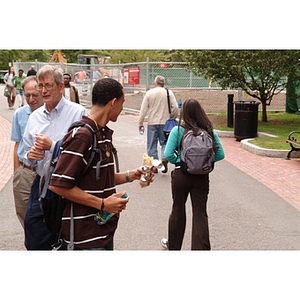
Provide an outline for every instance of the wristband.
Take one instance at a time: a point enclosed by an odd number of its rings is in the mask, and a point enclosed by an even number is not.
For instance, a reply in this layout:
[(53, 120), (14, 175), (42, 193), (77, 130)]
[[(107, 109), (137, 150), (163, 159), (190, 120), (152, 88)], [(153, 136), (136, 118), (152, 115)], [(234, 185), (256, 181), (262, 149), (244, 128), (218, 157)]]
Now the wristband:
[(101, 209), (99, 210), (103, 211), (104, 209), (104, 198), (102, 198)]
[(130, 180), (129, 176), (129, 172), (131, 171), (127, 170), (125, 173), (126, 181), (128, 182), (132, 182), (132, 180)]

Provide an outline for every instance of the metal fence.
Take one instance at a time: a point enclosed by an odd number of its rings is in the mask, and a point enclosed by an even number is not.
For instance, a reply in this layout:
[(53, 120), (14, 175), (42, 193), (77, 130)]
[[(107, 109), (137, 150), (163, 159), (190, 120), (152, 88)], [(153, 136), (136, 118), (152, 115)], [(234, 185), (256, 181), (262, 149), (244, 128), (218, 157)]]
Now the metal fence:
[[(82, 68), (87, 74), (86, 82), (93, 78), (93, 72), (99, 71), (102, 77), (107, 76), (111, 77), (123, 83), (123, 73), (124, 69), (138, 67), (139, 69), (139, 83), (134, 85), (135, 89), (147, 89), (152, 85), (154, 80), (157, 75), (161, 75), (165, 77), (167, 85), (178, 88), (220, 88), (217, 83), (201, 76), (194, 75), (192, 71), (188, 70), (188, 63), (182, 62), (153, 62), (145, 61), (147, 62), (142, 62), (126, 64), (88, 65), (78, 64), (67, 64), (69, 63), (62, 64), (56, 63), (52, 64), (61, 67), (64, 72), (69, 72), (76, 83), (76, 75)], [(21, 62), (17, 61), (13, 63), (16, 72), (22, 68), (26, 74), (31, 66), (35, 66), (36, 71), (37, 70), (47, 63), (41, 62)]]
[[(227, 108), (228, 94), (234, 94), (234, 101), (245, 99), (250, 99), (254, 100), (244, 93), (236, 90), (222, 90), (220, 86), (214, 81), (200, 76), (196, 76), (192, 71), (188, 69), (188, 63), (182, 62), (151, 62), (147, 60), (146, 62), (142, 62), (126, 64), (112, 64), (90, 65), (75, 64), (63, 63), (65, 64), (58, 63), (52, 64), (61, 68), (65, 73), (69, 73), (72, 78), (72, 84), (78, 88), (81, 101), (86, 107), (91, 107), (91, 94), (94, 83), (101, 77), (110, 77), (115, 79), (123, 84), (125, 93), (125, 106), (129, 108), (139, 110), (141, 105), (142, 100), (147, 90), (153, 87), (154, 80), (157, 75), (161, 75), (165, 77), (165, 85), (173, 91), (177, 99), (182, 101), (192, 98), (199, 100), (204, 108), (209, 113), (225, 112)], [(17, 61), (12, 63), (16, 72), (22, 68), (26, 74), (32, 65), (38, 70), (48, 63), (42, 62), (21, 62)], [(283, 92), (273, 98), (270, 109), (275, 110), (285, 110), (285, 92)], [(85, 71), (86, 75), (85, 79), (80, 79), (79, 74), (81, 69)], [(134, 74), (135, 78), (130, 78), (130, 74)]]

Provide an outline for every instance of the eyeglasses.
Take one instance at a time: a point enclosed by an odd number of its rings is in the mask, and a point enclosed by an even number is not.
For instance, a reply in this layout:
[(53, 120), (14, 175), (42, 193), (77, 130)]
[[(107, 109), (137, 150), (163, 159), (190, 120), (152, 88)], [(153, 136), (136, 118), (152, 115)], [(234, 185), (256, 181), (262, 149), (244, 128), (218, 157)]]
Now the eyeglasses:
[(47, 83), (46, 84), (42, 85), (44, 84), (38, 84), (36, 87), (36, 88), (38, 91), (42, 91), (44, 87), (47, 91), (48, 91), (52, 89), (54, 86), (53, 84)]
[(39, 94), (29, 94), (25, 93), (25, 98), (30, 99), (30, 97), (37, 98), (39, 97)]

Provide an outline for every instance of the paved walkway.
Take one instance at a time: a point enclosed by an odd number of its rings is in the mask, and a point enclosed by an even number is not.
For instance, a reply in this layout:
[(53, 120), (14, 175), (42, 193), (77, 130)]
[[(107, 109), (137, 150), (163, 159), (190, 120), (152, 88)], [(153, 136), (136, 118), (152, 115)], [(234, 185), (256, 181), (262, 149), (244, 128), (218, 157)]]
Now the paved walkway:
[[(221, 141), (225, 150), (226, 160), (241, 170), (265, 185), (298, 210), (300, 211), (300, 194), (299, 190), (300, 184), (300, 159), (295, 159), (287, 160), (280, 158), (274, 158), (255, 155), (241, 148), (239, 143), (233, 138), (221, 138)], [(11, 123), (4, 118), (0, 116), (0, 192), (11, 177), (13, 173), (13, 151), (14, 143), (10, 141), (10, 137)]]
[(256, 155), (245, 150), (240, 147), (240, 143), (233, 138), (220, 138), (225, 151), (225, 156), (226, 160), (241, 170), (257, 180), (266, 186), (290, 204), (300, 211), (300, 193), (299, 189), (300, 185), (300, 159), (295, 159), (287, 160), (283, 158), (276, 158)]
[(11, 123), (7, 120), (4, 118), (0, 116), (0, 192), (11, 177), (13, 173), (13, 154), (14, 144), (10, 139), (11, 127)]

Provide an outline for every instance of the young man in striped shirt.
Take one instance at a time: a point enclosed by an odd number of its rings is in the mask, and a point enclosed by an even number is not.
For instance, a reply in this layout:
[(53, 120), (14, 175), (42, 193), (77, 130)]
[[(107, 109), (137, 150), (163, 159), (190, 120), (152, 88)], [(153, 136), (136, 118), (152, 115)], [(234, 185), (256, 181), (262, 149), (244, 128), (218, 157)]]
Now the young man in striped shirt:
[[(118, 223), (119, 215), (126, 207), (129, 198), (121, 198), (125, 195), (125, 191), (117, 193), (115, 186), (121, 184), (140, 179), (141, 175), (146, 173), (140, 168), (119, 173), (115, 173), (113, 153), (112, 138), (113, 131), (106, 126), (109, 121), (115, 122), (123, 108), (124, 99), (123, 86), (117, 81), (110, 78), (104, 78), (97, 81), (93, 89), (92, 96), (92, 108), (88, 117), (83, 117), (82, 121), (90, 125), (97, 134), (99, 152), (95, 156), (91, 166), (84, 176), (80, 181), (78, 185), (75, 184), (83, 172), (90, 157), (93, 140), (92, 134), (87, 127), (82, 127), (71, 130), (65, 137), (61, 146), (61, 153), (55, 170), (52, 176), (50, 189), (54, 192), (69, 200), (64, 212), (62, 220), (62, 238), (66, 244), (70, 244), (71, 239), (70, 234), (70, 219), (71, 202), (73, 203), (74, 237), (74, 250), (89, 250), (93, 249), (100, 250), (113, 250), (113, 238)], [(100, 211), (106, 211), (114, 214), (105, 224), (99, 225), (94, 216)], [(151, 179), (154, 177), (152, 172)]]

